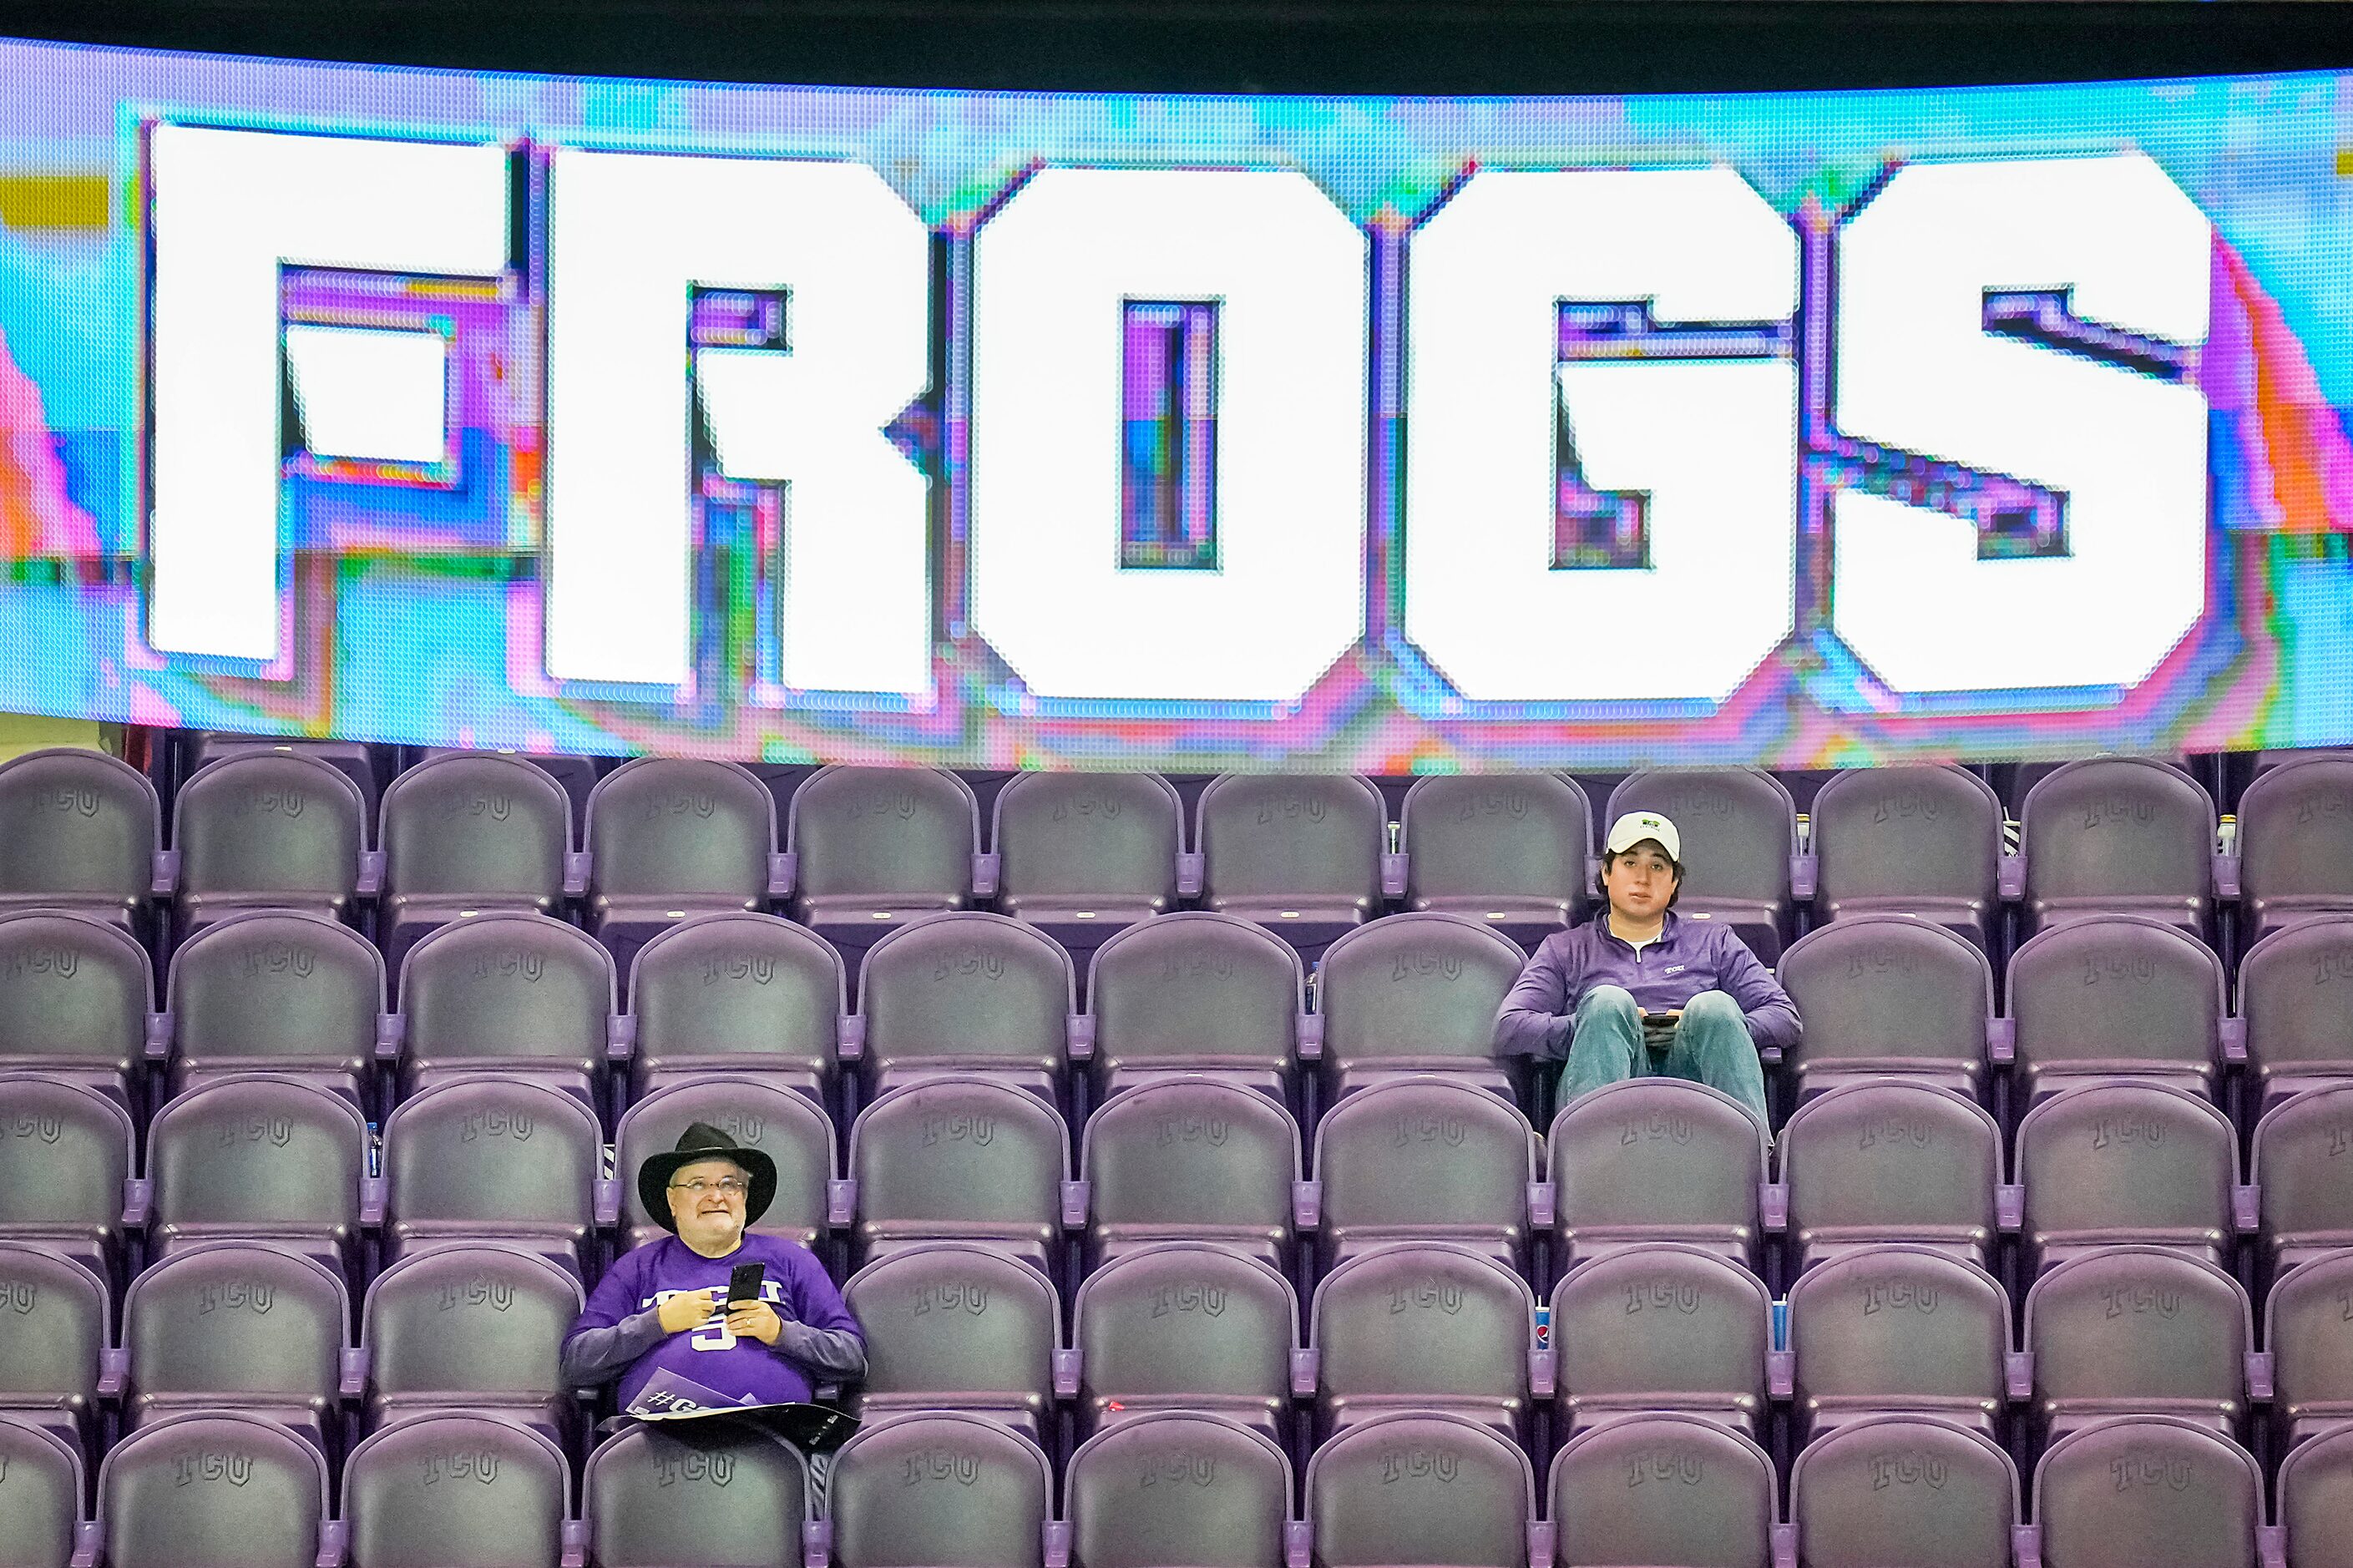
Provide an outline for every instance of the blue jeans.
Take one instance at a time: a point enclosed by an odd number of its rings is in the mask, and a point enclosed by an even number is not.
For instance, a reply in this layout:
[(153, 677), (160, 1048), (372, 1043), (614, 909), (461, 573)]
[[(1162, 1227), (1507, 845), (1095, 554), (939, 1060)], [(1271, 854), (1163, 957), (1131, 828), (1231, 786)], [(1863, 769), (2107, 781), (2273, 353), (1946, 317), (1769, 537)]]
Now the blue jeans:
[(1761, 1126), (1768, 1125), (1760, 1057), (1734, 998), (1719, 991), (1703, 992), (1683, 1005), (1681, 1019), (1670, 1033), (1661, 1031), (1657, 1048), (1646, 1038), (1641, 1011), (1630, 991), (1603, 984), (1587, 993), (1577, 1005), (1568, 1054), (1558, 1089), (1562, 1105), (1590, 1090), (1634, 1077), (1661, 1076), (1698, 1082), (1724, 1092), (1746, 1108)]

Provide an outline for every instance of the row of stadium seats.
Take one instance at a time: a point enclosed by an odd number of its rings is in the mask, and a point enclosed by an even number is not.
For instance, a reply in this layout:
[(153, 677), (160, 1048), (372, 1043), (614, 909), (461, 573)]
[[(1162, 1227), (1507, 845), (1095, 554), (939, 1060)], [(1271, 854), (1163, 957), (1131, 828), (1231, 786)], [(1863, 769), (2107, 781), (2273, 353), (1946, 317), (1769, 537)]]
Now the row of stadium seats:
[[(2353, 1283), (2353, 1247), (2324, 1254), (2281, 1278), (2268, 1296), (2262, 1351), (2247, 1292), (2211, 1265), (2158, 1247), (2092, 1248), (2055, 1267), (2025, 1293), (2015, 1349), (2010, 1293), (1979, 1268), (1926, 1247), (1863, 1247), (1799, 1277), (1778, 1308), (1756, 1277), (1708, 1250), (1676, 1243), (1631, 1243), (1574, 1270), (1539, 1304), (1523, 1279), (1462, 1246), (1398, 1240), (1359, 1253), (1323, 1279), (1304, 1316), (1290, 1282), (1262, 1263), (1204, 1243), (1163, 1243), (1127, 1253), (1089, 1278), (1064, 1310), (1053, 1284), (997, 1250), (959, 1242), (913, 1243), (867, 1264), (842, 1291), (866, 1338), (870, 1370), (846, 1397), (863, 1418), (946, 1408), (990, 1417), (1053, 1450), (1064, 1409), (1082, 1436), (1161, 1409), (1218, 1414), (1286, 1443), (1307, 1424), (1321, 1436), (1395, 1410), (1445, 1410), (1537, 1447), (1539, 1414), (1559, 1441), (1630, 1413), (1671, 1410), (1703, 1416), (1771, 1446), (1778, 1410), (1793, 1450), (1873, 1415), (1933, 1415), (2028, 1449), (2118, 1412), (2178, 1416), (2239, 1437), (2254, 1431), (2253, 1408), (2269, 1406), (2263, 1435), (2274, 1453), (2353, 1424), (2353, 1337), (2342, 1304)], [(104, 1288), (78, 1263), (41, 1249), (0, 1243), (0, 1282), (18, 1319), (0, 1353), (0, 1413), (87, 1441), (115, 1407), (131, 1428), (186, 1410), (228, 1407), (278, 1420), (339, 1455), (356, 1410), (369, 1430), (422, 1408), (487, 1410), (570, 1442), (584, 1414), (558, 1376), (555, 1352), (581, 1301), (576, 1280), (541, 1256), (499, 1244), (459, 1244), (403, 1257), (363, 1297), (354, 1342), (350, 1295), (339, 1275), (281, 1246), (216, 1240), (174, 1252), (141, 1273), (124, 1295), (119, 1347)]]
[[(340, 916), (379, 896), (388, 952), (469, 908), (556, 909), (583, 898), (592, 929), (621, 954), (685, 914), (771, 904), (855, 951), (888, 922), (985, 901), (1077, 943), (1187, 900), (1271, 924), (1310, 950), (1381, 912), (1386, 900), (1463, 913), (1528, 942), (1581, 914), (1591, 889), (1596, 813), (1575, 782), (1559, 774), (1430, 776), (1407, 792), (1394, 831), (1379, 788), (1359, 776), (1223, 775), (1201, 792), (1188, 837), (1177, 791), (1158, 775), (1023, 773), (997, 793), (987, 840), (971, 786), (944, 769), (821, 768), (790, 795), (780, 849), (776, 803), (761, 780), (733, 763), (641, 757), (596, 783), (577, 852), (565, 793), (543, 769), (500, 753), (445, 754), (402, 773), (383, 794), (371, 849), (367, 798), (347, 773), (291, 745), (223, 754), (185, 781), (174, 802), (171, 849), (162, 849), (159, 798), (145, 776), (88, 752), (35, 752), (0, 768), (0, 837), (20, 841), (0, 868), (0, 899), (77, 901), (125, 919), (170, 896), (184, 934), (243, 908), (296, 906)], [(2021, 809), (2018, 849), (2005, 854), (2003, 806), (1985, 781), (1956, 766), (1853, 769), (1819, 790), (1804, 834), (1787, 786), (1757, 769), (1656, 769), (1620, 781), (1600, 816), (1654, 809), (1679, 822), (1689, 865), (1685, 910), (1734, 924), (1768, 963), (1794, 934), (1800, 903), (1821, 921), (1891, 910), (1952, 927), (1997, 952), (2004, 901), (2019, 901), (2027, 934), (2090, 912), (2141, 913), (2211, 939), (2219, 902), (2242, 900), (2251, 939), (2315, 911), (2353, 910), (2353, 757), (2323, 753), (2272, 767), (2249, 786), (2227, 848), (2211, 797), (2183, 770), (2147, 758), (2103, 757), (2062, 765), (2036, 783)]]
[[(2000, 1132), (1982, 1108), (1937, 1087), (1894, 1080), (1848, 1085), (1808, 1101), (1781, 1131), (1774, 1171), (1761, 1130), (1733, 1100), (1705, 1087), (1657, 1077), (1614, 1084), (1565, 1106), (1541, 1142), (1515, 1106), (1440, 1074), (1396, 1079), (1346, 1099), (1318, 1127), (1308, 1166), (1296, 1122), (1267, 1096), (1198, 1075), (1172, 1077), (1115, 1097), (1086, 1124), (1074, 1173), (1061, 1119), (1037, 1097), (985, 1079), (939, 1078), (894, 1089), (860, 1114), (838, 1165), (834, 1127), (807, 1096), (720, 1079), (678, 1085), (644, 1100), (624, 1119), (610, 1168), (631, 1171), (694, 1121), (724, 1127), (776, 1163), (778, 1193), (757, 1227), (823, 1249), (839, 1231), (860, 1264), (913, 1242), (955, 1238), (996, 1247), (1060, 1283), (1142, 1245), (1210, 1241), (1308, 1280), (1378, 1245), (1403, 1238), (1462, 1244), (1542, 1284), (1632, 1239), (1680, 1241), (1715, 1251), (1763, 1278), (1790, 1278), (1857, 1245), (1899, 1241), (1932, 1246), (2024, 1283), (2084, 1248), (2127, 1241), (2161, 1246), (2227, 1268), (2271, 1279), (2317, 1252), (2353, 1244), (2353, 1085), (2313, 1090), (2281, 1104), (2255, 1131), (2254, 1183), (2242, 1183), (2234, 1132), (2211, 1103), (2168, 1085), (2124, 1081), (2068, 1089), (2027, 1113), (2006, 1175)], [(524, 1079), (454, 1077), (409, 1099), (386, 1121), (379, 1151), (349, 1102), (292, 1077), (232, 1074), (187, 1091), (155, 1117), (142, 1161), (121, 1108), (83, 1087), (28, 1074), (0, 1074), (0, 1237), (57, 1247), (105, 1278), (120, 1276), (133, 1233), (153, 1257), (217, 1237), (262, 1237), (301, 1249), (355, 1280), (365, 1278), (363, 1242), (378, 1237), (383, 1262), (457, 1237), (516, 1241), (593, 1279), (607, 1237), (628, 1248), (660, 1235), (630, 1183), (610, 1179), (602, 1133), (576, 1099)]]
[(1955, 1568), (2145, 1568), (2159, 1563), (2335, 1568), (2353, 1554), (2353, 1432), (2305, 1447), (2282, 1468), (2276, 1524), (2265, 1524), (2261, 1479), (2246, 1452), (2216, 1433), (2168, 1418), (2110, 1417), (2054, 1445), (2034, 1470), (2032, 1525), (2023, 1524), (2018, 1468), (1983, 1437), (1931, 1418), (1864, 1421), (1806, 1452), (1791, 1470), (1785, 1524), (1778, 1479), (1766, 1456), (1736, 1433), (1673, 1414), (1630, 1417), (1588, 1431), (1556, 1458), (1541, 1496), (1528, 1458), (1486, 1428), (1439, 1414), (1390, 1414), (1324, 1443), (1306, 1466), (1297, 1519), (1291, 1461), (1265, 1438), (1214, 1416), (1155, 1415), (1098, 1436), (1065, 1467), (1057, 1518), (1053, 1471), (1042, 1452), (997, 1425), (952, 1414), (908, 1415), (864, 1427), (833, 1457), (821, 1503), (798, 1457), (756, 1433), (688, 1441), (643, 1426), (607, 1439), (583, 1468), (576, 1521), (564, 1459), (543, 1437), (454, 1413), (417, 1417), (378, 1433), (352, 1456), (336, 1510), (317, 1451), (262, 1423), (230, 1415), (184, 1415), (142, 1430), (110, 1455), (98, 1474), (96, 1519), (80, 1522), (78, 1458), (34, 1432), (0, 1430), (0, 1556), (13, 1563), (134, 1564), (233, 1561), (259, 1568), (443, 1568), (453, 1561), (548, 1568), (707, 1568), (711, 1563), (853, 1568), (965, 1563), (980, 1568), (1138, 1568), (1172, 1563), (1329, 1568), (1440, 1562), (1474, 1568), (1579, 1568), (1641, 1563), (1786, 1568), (1932, 1563)]
[[(0, 1070), (41, 1070), (111, 1092), (132, 1109), (226, 1073), (263, 1070), (309, 1075), (373, 1116), (455, 1072), (516, 1072), (565, 1089), (612, 1126), (632, 1100), (670, 1083), (723, 1074), (800, 1090), (848, 1118), (885, 1090), (937, 1072), (981, 1072), (1039, 1094), (1071, 1116), (1131, 1085), (1178, 1071), (1217, 1072), (1314, 1116), (1301, 1092), (1312, 1063), (1317, 1108), (1402, 1072), (1450, 1071), (1540, 1110), (1526, 1067), (1492, 1058), (1493, 1022), (1525, 955), (1493, 930), (1439, 910), (1396, 915), (1345, 933), (1318, 961), (1312, 988), (1293, 951), (1266, 928), (1212, 911), (1177, 911), (1125, 928), (1092, 952), (1084, 1008), (1071, 956), (1048, 934), (999, 914), (947, 911), (900, 925), (871, 948), (852, 994), (840, 954), (818, 934), (776, 917), (738, 910), (681, 920), (637, 951), (626, 1012), (610, 953), (575, 926), (539, 914), (489, 911), (440, 927), (410, 949), (390, 990), (379, 952), (349, 926), (301, 910), (250, 910), (210, 925), (174, 952), (157, 1013), (148, 955), (121, 928), (70, 912), (26, 910), (0, 915)], [(2317, 916), (2264, 938), (2241, 963), (2235, 1015), (2221, 962), (2178, 929), (2140, 916), (2087, 917), (2032, 937), (2012, 956), (2000, 1002), (1984, 953), (1940, 928), (1894, 915), (1859, 915), (1814, 930), (1786, 951), (1778, 971), (1805, 1022), (1804, 1040), (1782, 1065), (1793, 1103), (1842, 1082), (1901, 1073), (2023, 1112), (2063, 1086), (2121, 1078), (2170, 1083), (2254, 1121), (2299, 1089), (2353, 1080), (2353, 915)]]

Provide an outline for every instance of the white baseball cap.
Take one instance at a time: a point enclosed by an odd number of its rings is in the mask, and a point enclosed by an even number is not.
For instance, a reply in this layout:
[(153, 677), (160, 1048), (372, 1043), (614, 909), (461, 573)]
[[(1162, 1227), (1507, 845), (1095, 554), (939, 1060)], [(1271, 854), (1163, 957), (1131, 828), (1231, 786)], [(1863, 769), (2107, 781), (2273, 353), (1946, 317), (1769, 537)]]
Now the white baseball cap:
[(1657, 841), (1665, 851), (1670, 860), (1681, 864), (1679, 832), (1671, 820), (1656, 813), (1636, 812), (1620, 816), (1611, 826), (1606, 840), (1606, 849), (1612, 854), (1619, 854), (1645, 840)]

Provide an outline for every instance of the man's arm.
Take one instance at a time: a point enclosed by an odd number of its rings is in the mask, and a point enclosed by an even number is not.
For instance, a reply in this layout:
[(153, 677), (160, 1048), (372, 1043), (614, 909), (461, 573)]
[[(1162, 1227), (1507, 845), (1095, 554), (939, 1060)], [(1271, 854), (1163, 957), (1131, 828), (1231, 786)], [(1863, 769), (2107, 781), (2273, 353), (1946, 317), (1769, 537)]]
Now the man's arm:
[(1542, 1059), (1564, 1058), (1571, 1030), (1573, 997), (1569, 994), (1570, 976), (1567, 971), (1567, 939), (1565, 934), (1547, 938), (1527, 963), (1497, 1014), (1494, 1029), (1494, 1052), (1501, 1057), (1525, 1056)]
[(1729, 927), (1714, 927), (1720, 988), (1734, 998), (1742, 1010), (1752, 1040), (1759, 1048), (1778, 1047), (1786, 1051), (1799, 1043), (1802, 1026), (1794, 1004), (1772, 974)]
[(778, 1353), (828, 1380), (848, 1382), (862, 1377), (867, 1370), (866, 1351), (859, 1327), (829, 1278), (811, 1255), (807, 1264), (796, 1269), (793, 1292), (799, 1313), (799, 1321), (785, 1320), (774, 1347)]
[(594, 1387), (615, 1379), (666, 1336), (657, 1308), (632, 1310), (637, 1295), (637, 1269), (628, 1267), (625, 1259), (607, 1273), (589, 1297), (586, 1309), (566, 1337), (560, 1350), (560, 1373), (568, 1386)]

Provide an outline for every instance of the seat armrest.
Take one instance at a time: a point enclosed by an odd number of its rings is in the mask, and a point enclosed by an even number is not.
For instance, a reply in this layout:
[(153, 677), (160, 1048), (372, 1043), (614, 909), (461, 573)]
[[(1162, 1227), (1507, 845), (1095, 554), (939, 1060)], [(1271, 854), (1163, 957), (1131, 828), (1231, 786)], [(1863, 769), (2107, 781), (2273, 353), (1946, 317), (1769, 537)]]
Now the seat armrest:
[(2011, 1404), (2023, 1404), (2032, 1399), (2034, 1387), (2034, 1358), (2031, 1351), (2005, 1352), (2003, 1358), (2006, 1396)]
[(560, 1531), (561, 1553), (559, 1568), (586, 1568), (588, 1542), (588, 1528), (586, 1520), (562, 1520)]
[(1535, 1345), (1532, 1327), (1528, 1361), (1531, 1396), (1540, 1400), (1550, 1400), (1556, 1394), (1556, 1352), (1550, 1349), (1539, 1349)]
[(2234, 851), (2218, 851), (2212, 857), (2212, 874), (2215, 896), (2219, 899), (2234, 900), (2241, 897), (2241, 856)]
[(831, 1521), (825, 1519), (805, 1520), (802, 1529), (805, 1568), (828, 1568), (832, 1534)]
[(322, 1521), (320, 1540), (315, 1563), (317, 1568), (342, 1568), (349, 1557), (349, 1526), (343, 1520)]
[(152, 897), (168, 898), (176, 893), (180, 871), (180, 852), (176, 849), (154, 851), (151, 858), (151, 873), (150, 892)]
[(1069, 1568), (1071, 1548), (1071, 1526), (1067, 1522), (1049, 1520), (1041, 1522), (1041, 1546), (1044, 1568)]
[(2014, 1568), (2040, 1568), (2040, 1527), (2036, 1525), (2014, 1525), (2011, 1530), (2012, 1546), (2012, 1557)]
[(2284, 1525), (2258, 1525), (2257, 1533), (2258, 1556), (2261, 1568), (2287, 1568), (2287, 1563)]
[(2220, 1039), (2223, 1060), (2227, 1063), (2245, 1063), (2248, 1059), (2246, 1024), (2243, 1017), (2229, 1016), (2221, 1020)]
[[(1305, 1520), (1294, 1520), (1284, 1522), (1284, 1568), (1311, 1568), (1313, 1551), (1312, 1527)], [(78, 1557), (76, 1568), (81, 1568)]]
[(1205, 857), (1198, 852), (1180, 852), (1176, 858), (1176, 890), (1180, 898), (1198, 897), (1203, 889)]
[(1406, 852), (1385, 852), (1378, 857), (1382, 895), (1388, 899), (1402, 899), (1407, 892), (1409, 877), (1409, 854)]
[(1767, 1355), (1767, 1396), (1776, 1401), (1788, 1401), (1794, 1396), (1794, 1352), (1783, 1350), (1768, 1352)]
[(625, 1063), (630, 1060), (636, 1050), (638, 1030), (637, 1020), (633, 1015), (616, 1013), (607, 1016), (606, 1053), (608, 1060), (617, 1063)]
[(841, 1228), (850, 1226), (855, 1220), (858, 1190), (856, 1178), (828, 1179), (827, 1183), (827, 1222), (829, 1227)]
[(78, 1521), (74, 1526), (70, 1568), (96, 1568), (102, 1557), (104, 1543), (103, 1527), (97, 1520)]
[(2245, 1380), (2250, 1399), (2257, 1402), (2269, 1403), (2274, 1396), (2275, 1391), (2273, 1352), (2249, 1352), (2245, 1357)]
[(2013, 902), (2023, 900), (2027, 875), (2027, 857), (2022, 850), (2017, 853), (2004, 855), (2000, 858), (1998, 871), (1998, 894), (2002, 900)]
[(593, 861), (591, 852), (566, 850), (563, 858), (564, 892), (565, 897), (575, 899), (585, 898), (589, 888)]
[(598, 1229), (614, 1229), (621, 1223), (622, 1190), (619, 1179), (599, 1177), (595, 1184), (595, 1224)]
[(1060, 1185), (1060, 1221), (1064, 1229), (1073, 1231), (1083, 1230), (1087, 1225), (1091, 1212), (1091, 1183), (1084, 1179), (1062, 1181)]
[(388, 1181), (384, 1175), (362, 1176), (360, 1222), (364, 1227), (372, 1229), (381, 1227), (385, 1222), (388, 1197)]
[(1297, 1055), (1301, 1061), (1319, 1061), (1323, 1054), (1324, 1032), (1324, 1019), (1320, 1014), (1302, 1013), (1296, 1016)]
[(1321, 1184), (1319, 1179), (1295, 1180), (1292, 1184), (1292, 1205), (1294, 1228), (1301, 1231), (1314, 1231), (1320, 1227), (1321, 1200)]
[(1082, 1348), (1056, 1349), (1052, 1353), (1052, 1372), (1055, 1395), (1058, 1399), (1070, 1400), (1078, 1396), (1082, 1383), (1084, 1353)]
[(1090, 1061), (1094, 1054), (1096, 1021), (1091, 1014), (1078, 1013), (1068, 1016), (1066, 1022), (1067, 1055), (1073, 1063)]
[(1556, 1222), (1556, 1190), (1551, 1182), (1536, 1181), (1527, 1184), (1527, 1201), (1531, 1229), (1539, 1232), (1547, 1232), (1554, 1228)]
[(2008, 1065), (2015, 1061), (2015, 1019), (1991, 1016), (1987, 1022), (1987, 1054), (1989, 1062), (1995, 1065)]
[(2239, 1235), (2247, 1236), (2256, 1235), (2262, 1227), (2260, 1188), (2253, 1184), (2236, 1185), (2232, 1190), (2232, 1216), (2234, 1228)]
[(1768, 1183), (1759, 1186), (1759, 1211), (1762, 1228), (1768, 1233), (1781, 1233), (1787, 1230), (1788, 1215), (1788, 1190), (1786, 1183)]
[(866, 1032), (866, 1020), (860, 1014), (844, 1014), (837, 1018), (837, 1060), (844, 1062), (854, 1062), (863, 1058)]
[(1320, 1352), (1314, 1348), (1293, 1349), (1290, 1353), (1291, 1384), (1293, 1398), (1309, 1399), (1314, 1396), (1320, 1382)]
[(1001, 868), (1001, 857), (994, 852), (975, 854), (971, 858), (971, 881), (974, 897), (980, 900), (993, 898), (997, 891)]
[(368, 1346), (345, 1347), (340, 1354), (340, 1395), (346, 1400), (357, 1400), (364, 1394), (371, 1367), (372, 1353)]
[(100, 1373), (96, 1391), (101, 1399), (111, 1401), (121, 1398), (127, 1384), (130, 1364), (128, 1349), (109, 1347), (100, 1350)]
[(153, 1063), (163, 1063), (168, 1060), (174, 1030), (174, 1015), (166, 1011), (148, 1014), (145, 1018), (142, 1037), (144, 1059)]
[(767, 858), (766, 894), (771, 900), (782, 900), (789, 898), (797, 891), (797, 853), (794, 851), (772, 852)]
[(1998, 1184), (1995, 1191), (1997, 1226), (2000, 1232), (2015, 1234), (2023, 1227), (2024, 1187), (2016, 1184)]
[(1529, 1563), (1533, 1568), (1546, 1568), (1555, 1562), (1556, 1525), (1554, 1521), (1531, 1520), (1527, 1527)]
[(359, 852), (354, 889), (355, 896), (371, 900), (381, 894), (384, 885), (385, 857), (383, 850), (364, 850)]
[(1816, 895), (1819, 874), (1819, 858), (1812, 851), (1793, 854), (1790, 858), (1789, 868), (1792, 898), (1800, 900), (1811, 900)]
[(405, 1016), (396, 1011), (377, 1015), (375, 1042), (375, 1058), (380, 1062), (393, 1062), (398, 1059), (405, 1041), (406, 1030)]
[(149, 1222), (153, 1212), (153, 1194), (152, 1181), (147, 1178), (133, 1177), (124, 1180), (121, 1222), (125, 1230), (142, 1229)]

